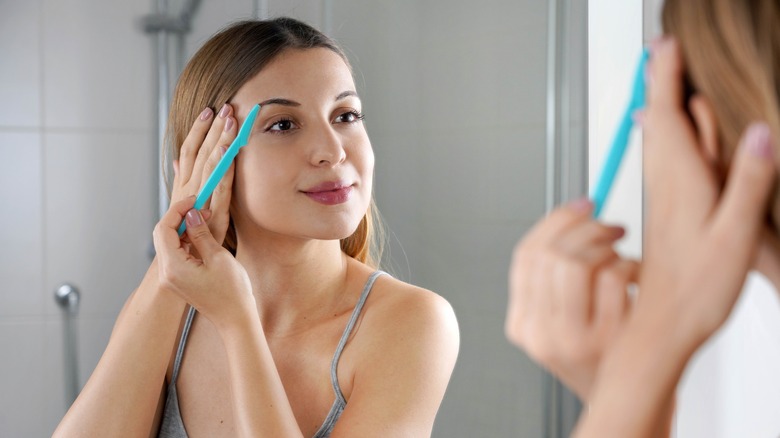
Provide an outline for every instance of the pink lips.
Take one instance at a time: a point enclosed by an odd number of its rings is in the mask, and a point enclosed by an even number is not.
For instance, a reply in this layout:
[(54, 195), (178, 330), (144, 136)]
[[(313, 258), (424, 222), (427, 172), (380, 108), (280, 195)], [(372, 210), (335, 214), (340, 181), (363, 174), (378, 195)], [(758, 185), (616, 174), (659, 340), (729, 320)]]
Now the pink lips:
[(302, 192), (315, 201), (327, 205), (336, 205), (344, 203), (349, 200), (353, 189), (352, 185), (344, 182), (336, 181), (328, 181), (317, 185)]

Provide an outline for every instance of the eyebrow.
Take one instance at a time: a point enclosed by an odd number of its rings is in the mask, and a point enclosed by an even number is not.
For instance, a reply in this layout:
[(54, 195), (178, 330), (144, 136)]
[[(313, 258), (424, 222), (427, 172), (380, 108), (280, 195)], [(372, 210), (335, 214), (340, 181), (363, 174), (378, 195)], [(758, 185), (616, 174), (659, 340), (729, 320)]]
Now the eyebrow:
[[(286, 106), (290, 106), (295, 107), (302, 106), (299, 102), (283, 98), (271, 98), (266, 100), (259, 103), (261, 107), (274, 104)], [(349, 90), (343, 92), (336, 96), (335, 101), (338, 101), (351, 96), (357, 97), (359, 100), (359, 97), (355, 91)]]

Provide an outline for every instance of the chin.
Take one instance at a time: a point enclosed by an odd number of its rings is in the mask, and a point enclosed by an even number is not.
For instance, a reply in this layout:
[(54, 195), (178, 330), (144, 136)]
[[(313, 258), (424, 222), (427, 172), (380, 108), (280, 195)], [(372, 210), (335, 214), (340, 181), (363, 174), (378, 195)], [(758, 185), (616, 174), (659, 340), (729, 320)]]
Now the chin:
[(316, 236), (311, 236), (319, 240), (341, 240), (349, 237), (355, 233), (360, 223), (360, 219), (351, 223), (339, 224), (333, 224), (333, 226), (324, 227), (316, 231)]

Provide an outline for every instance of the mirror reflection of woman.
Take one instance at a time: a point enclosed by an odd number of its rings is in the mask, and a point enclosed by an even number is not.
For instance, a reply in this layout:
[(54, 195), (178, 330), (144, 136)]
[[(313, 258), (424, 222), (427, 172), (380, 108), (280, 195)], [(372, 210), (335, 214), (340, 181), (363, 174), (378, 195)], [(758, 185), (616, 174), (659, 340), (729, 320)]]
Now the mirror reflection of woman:
[[(590, 202), (580, 201), (561, 207), (540, 222), (517, 247), (510, 272), (510, 301), (506, 327), (508, 338), (557, 375), (589, 405), (577, 429), (577, 436), (669, 436), (675, 390), (687, 363), (700, 346), (726, 321), (738, 298), (748, 270), (757, 269), (780, 291), (780, 193), (776, 179), (780, 130), (780, 4), (775, 0), (666, 0), (662, 17), (666, 36), (653, 44), (649, 77), (648, 109), (639, 116), (644, 128), (644, 167), (647, 207), (643, 262), (622, 261), (612, 247), (624, 231), (592, 220)], [(639, 284), (639, 297), (634, 305), (626, 296), (627, 284)]]
[[(459, 341), (457, 323), (450, 305), (437, 294), (399, 281), (377, 270), (375, 212), (372, 199), (373, 153), (363, 122), (362, 107), (346, 57), (332, 40), (302, 22), (282, 19), (236, 23), (210, 39), (187, 65), (177, 86), (170, 112), (168, 144), (175, 157), (171, 207), (154, 229), (157, 258), (120, 313), (108, 345), (93, 374), (55, 432), (55, 436), (202, 436), (295, 437), (429, 436), (457, 356)], [(202, 212), (192, 209), (195, 195), (231, 141), (252, 106), (263, 102), (250, 139)], [(186, 219), (187, 235), (180, 240), (176, 228)]]

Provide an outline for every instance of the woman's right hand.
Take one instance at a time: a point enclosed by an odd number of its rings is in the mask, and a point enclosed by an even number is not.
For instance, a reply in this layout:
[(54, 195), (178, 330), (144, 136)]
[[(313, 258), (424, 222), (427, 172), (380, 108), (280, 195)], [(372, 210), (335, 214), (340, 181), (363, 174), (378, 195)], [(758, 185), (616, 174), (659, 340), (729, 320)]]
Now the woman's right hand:
[[(176, 294), (199, 311), (219, 329), (241, 321), (241, 317), (247, 316), (257, 318), (255, 303), (248, 275), (243, 267), (213, 236), (201, 213), (193, 208), (196, 196), (191, 196), (173, 204), (157, 225), (154, 232), (154, 243), (158, 253), (159, 277), (161, 289)], [(186, 237), (190, 244), (185, 243), (184, 236), (179, 236), (177, 229), (186, 216), (187, 226)]]
[(613, 244), (625, 234), (622, 228), (604, 225), (592, 219), (592, 203), (582, 200), (560, 207), (538, 223), (515, 248), (509, 275), (510, 294), (505, 328), (508, 339), (517, 346), (524, 349), (531, 357), (558, 377), (583, 400), (587, 399), (595, 379), (602, 355), (620, 331), (631, 306), (626, 292), (628, 285), (636, 281), (638, 266), (636, 262), (621, 259), (613, 249)]
[[(210, 108), (204, 109), (195, 121), (180, 150), (179, 159), (173, 162), (174, 176), (172, 187), (171, 204), (174, 204), (192, 195), (196, 195), (220, 160), (225, 150), (237, 136), (237, 124), (231, 105), (225, 104), (216, 116)], [(235, 166), (231, 166), (216, 188), (211, 198), (204, 206), (203, 210), (209, 210), (205, 215), (212, 234), (217, 241), (222, 243), (226, 234), (229, 223), (229, 210)]]

